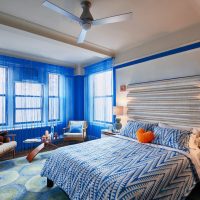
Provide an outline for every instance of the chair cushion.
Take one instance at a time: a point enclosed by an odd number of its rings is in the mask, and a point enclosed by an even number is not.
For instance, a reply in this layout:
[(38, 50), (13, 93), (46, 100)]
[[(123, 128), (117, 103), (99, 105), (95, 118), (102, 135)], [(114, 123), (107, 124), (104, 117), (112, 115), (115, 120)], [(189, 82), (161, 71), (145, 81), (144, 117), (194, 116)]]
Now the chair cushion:
[(82, 131), (81, 133), (74, 133), (66, 132), (65, 134), (64, 132), (64, 137), (83, 137)]
[(1, 155), (7, 152), (12, 150), (13, 149), (17, 146), (17, 142), (16, 141), (12, 141), (8, 143), (2, 143), (4, 144), (0, 145), (0, 155)]
[(81, 124), (72, 124), (71, 123), (69, 132), (72, 133), (82, 133), (83, 127), (83, 125)]

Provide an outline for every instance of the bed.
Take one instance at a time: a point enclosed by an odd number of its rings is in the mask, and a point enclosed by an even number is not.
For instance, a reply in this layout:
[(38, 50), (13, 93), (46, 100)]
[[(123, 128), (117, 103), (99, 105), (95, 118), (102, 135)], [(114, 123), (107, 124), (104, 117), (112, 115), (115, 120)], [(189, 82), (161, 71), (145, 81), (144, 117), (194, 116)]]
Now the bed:
[(137, 199), (141, 200), (156, 199), (182, 199), (189, 194), (199, 180), (193, 164), (191, 160), (190, 155), (182, 151), (175, 149), (171, 149), (164, 146), (138, 143), (136, 140), (121, 136), (116, 137), (110, 137), (75, 145), (60, 148), (54, 152), (46, 162), (41, 174), (51, 180), (68, 194), (71, 199), (89, 199), (93, 200), (104, 199)]
[[(129, 134), (135, 132), (128, 128), (123, 132), (128, 134), (121, 134), (114, 137), (108, 137), (101, 139), (61, 148), (55, 151), (46, 162), (41, 174), (42, 176), (47, 177), (47, 185), (52, 187), (54, 183), (65, 191), (69, 195), (70, 199), (83, 200), (101, 200), (99, 199), (120, 200), (137, 199), (139, 200), (164, 199), (174, 200), (185, 199), (199, 181), (200, 169), (189, 152), (172, 146), (163, 145), (160, 143), (155, 144), (143, 143), (139, 143), (136, 138)], [(200, 117), (199, 113), (200, 109), (199, 96), (200, 90), (199, 86), (200, 80), (199, 76), (190, 77), (146, 83), (132, 84), (128, 85), (128, 92), (127, 96), (128, 102), (128, 117), (137, 120), (147, 121), (152, 123), (159, 122), (166, 122), (172, 126), (178, 125), (183, 128), (196, 127), (200, 124)], [(171, 143), (171, 140), (177, 138), (172, 135), (168, 142)], [(172, 133), (168, 131), (166, 137), (170, 136)]]

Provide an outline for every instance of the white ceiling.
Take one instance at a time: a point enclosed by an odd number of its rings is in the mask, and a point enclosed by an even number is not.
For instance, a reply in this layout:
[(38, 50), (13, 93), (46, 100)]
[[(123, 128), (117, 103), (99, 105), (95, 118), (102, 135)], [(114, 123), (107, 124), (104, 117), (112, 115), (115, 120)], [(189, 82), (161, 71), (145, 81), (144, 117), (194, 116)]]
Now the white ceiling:
[(40, 60), (48, 63), (59, 64), (66, 66), (74, 66), (74, 64), (79, 65), (84, 65), (96, 62), (106, 58), (106, 56), (95, 52), (80, 48), (61, 42), (47, 38), (34, 34), (23, 31), (13, 28), (2, 25), (0, 25), (0, 52), (4, 52), (6, 50), (7, 54), (13, 55), (19, 57), (23, 55), (27, 58), (37, 60), (37, 55), (39, 55), (41, 59)]
[[(93, 0), (91, 11), (95, 19), (114, 15), (131, 11), (133, 12), (133, 18), (128, 21), (120, 23), (106, 25), (98, 27), (93, 27), (89, 32), (87, 36), (86, 41), (114, 52), (118, 53), (123, 50), (133, 48), (150, 41), (157, 39), (193, 26), (200, 26), (200, 0)], [(74, 37), (78, 36), (81, 29), (77, 24), (70, 21), (64, 17), (46, 8), (41, 6), (43, 0), (0, 0), (0, 12), (6, 13), (26, 20)], [(20, 36), (17, 36), (18, 40), (13, 48), (8, 41), (3, 45), (0, 48), (8, 50), (12, 50), (32, 54), (36, 56), (49, 57), (53, 59), (75, 64), (91, 62), (100, 59), (98, 58), (90, 52), (81, 53), (80, 47), (73, 47), (76, 48), (70, 52), (75, 56), (67, 56), (65, 55), (71, 47), (67, 50), (66, 45), (57, 44), (54, 40), (50, 42), (42, 38), (38, 39), (33, 36), (34, 43), (39, 49), (43, 44), (44, 46), (43, 50), (38, 52), (34, 48), (27, 50), (30, 38), (26, 39), (24, 35)], [(50, 0), (52, 2), (77, 15), (79, 17), (81, 13), (80, 0)], [(28, 44), (23, 50), (18, 48), (17, 42), (23, 41)], [(3, 37), (8, 40), (7, 34), (3, 34)], [(6, 49), (5, 45), (10, 47), (10, 49)], [(5, 30), (1, 30), (0, 34), (2, 34)], [(48, 46), (48, 51), (44, 48)], [(87, 58), (90, 53), (91, 57)], [(14, 34), (11, 30), (10, 34)], [(53, 48), (51, 52), (49, 52), (51, 48)], [(55, 45), (55, 49), (52, 47)], [(86, 56), (85, 59), (82, 57)], [(37, 41), (38, 46), (36, 44)]]

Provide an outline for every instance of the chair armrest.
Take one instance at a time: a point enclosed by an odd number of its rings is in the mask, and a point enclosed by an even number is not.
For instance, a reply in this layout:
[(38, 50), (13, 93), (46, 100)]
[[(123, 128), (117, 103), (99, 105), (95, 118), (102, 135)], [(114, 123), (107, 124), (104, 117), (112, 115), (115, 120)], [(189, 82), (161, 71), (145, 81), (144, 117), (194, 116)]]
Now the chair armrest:
[(5, 136), (12, 137), (12, 141), (15, 141), (16, 134), (8, 134)]
[(63, 133), (67, 131), (68, 129), (69, 131), (69, 127), (65, 127), (64, 129), (63, 127)]

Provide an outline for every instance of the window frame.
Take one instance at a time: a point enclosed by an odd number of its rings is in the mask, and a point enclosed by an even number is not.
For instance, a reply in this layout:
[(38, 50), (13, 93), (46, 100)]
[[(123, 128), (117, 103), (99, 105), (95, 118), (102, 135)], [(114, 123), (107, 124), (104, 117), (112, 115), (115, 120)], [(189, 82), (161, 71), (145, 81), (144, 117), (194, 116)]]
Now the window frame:
[[(96, 120), (95, 117), (95, 99), (101, 98), (105, 99), (107, 98), (111, 98), (112, 102), (112, 112), (113, 110), (113, 74), (112, 70), (106, 70), (106, 71), (95, 73), (94, 75), (96, 74), (105, 73), (109, 71), (111, 71), (111, 76), (112, 90), (112, 94), (110, 95), (96, 96), (94, 95), (95, 93), (93, 91), (93, 121), (94, 122), (108, 124), (112, 124), (113, 122), (113, 115), (112, 118), (111, 122), (110, 122), (103, 120), (104, 121), (100, 120)], [(93, 90), (94, 91), (95, 86), (95, 82), (93, 78)], [(104, 114), (105, 114), (105, 110), (104, 109)], [(105, 109), (107, 108), (103, 108)], [(105, 119), (105, 116), (104, 117)]]
[(5, 114), (4, 112), (5, 116), (5, 121), (4, 123), (0, 123), (0, 126), (7, 126), (8, 124), (8, 118), (6, 114), (8, 111), (8, 69), (5, 67), (1, 65), (0, 64), (0, 68), (3, 68), (5, 71), (5, 94), (0, 94), (0, 97), (4, 97), (5, 99)]
[[(52, 72), (48, 73), (48, 114), (47, 119), (48, 117), (48, 122), (60, 122), (61, 120), (61, 113), (60, 111), (61, 107), (60, 103), (61, 105), (60, 90), (60, 74), (54, 73), (50, 73)], [(50, 96), (49, 93), (49, 76), (50, 74), (55, 75), (59, 76), (58, 77), (58, 96)], [(58, 111), (58, 117), (59, 115), (58, 119), (49, 119), (49, 114), (50, 102), (49, 104), (50, 100), (51, 99), (58, 99), (58, 108), (59, 106)]]
[[(12, 123), (16, 125), (25, 124), (42, 123), (44, 122), (44, 116), (43, 118), (44, 108), (44, 85), (40, 83), (28, 81), (16, 81), (15, 80), (13, 89), (14, 93), (13, 95), (14, 101), (14, 113), (13, 117), (14, 119), (14, 123)], [(41, 94), (40, 96), (36, 95), (16, 95), (16, 89), (15, 84), (17, 83), (23, 83), (40, 84), (41, 86)], [(36, 121), (20, 122), (16, 122), (16, 111), (18, 110), (40, 110), (41, 112), (41, 121)], [(41, 102), (41, 106), (40, 108), (36, 107), (38, 108), (16, 108), (16, 97), (33, 97), (31, 98), (38, 97), (36, 98), (40, 97)]]

